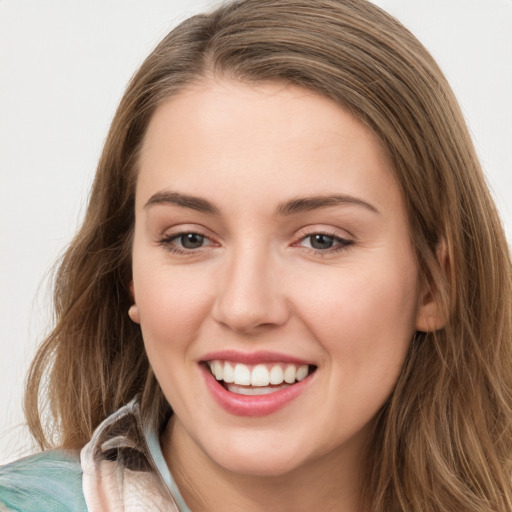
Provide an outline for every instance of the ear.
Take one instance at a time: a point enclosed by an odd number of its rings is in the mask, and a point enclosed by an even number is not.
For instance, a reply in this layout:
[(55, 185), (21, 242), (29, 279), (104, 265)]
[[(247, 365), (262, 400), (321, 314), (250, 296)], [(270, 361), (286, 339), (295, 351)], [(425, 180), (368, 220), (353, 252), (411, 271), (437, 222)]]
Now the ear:
[(128, 314), (131, 320), (135, 323), (140, 324), (140, 317), (137, 305), (133, 304), (128, 310)]
[[(137, 305), (135, 303), (128, 309), (128, 314), (131, 320), (135, 323), (140, 324), (140, 317)], [(129, 285), (130, 293), (133, 300), (135, 301), (134, 289), (133, 280), (132, 280)]]
[[(441, 329), (446, 325), (447, 319), (447, 314), (443, 309), (439, 303), (439, 294), (436, 293), (435, 284), (431, 282), (424, 282), (421, 285), (418, 309), (416, 320), (416, 331), (425, 332), (433, 332)], [(442, 271), (448, 276), (449, 262), (447, 245), (443, 237), (439, 242), (437, 248), (436, 255)]]

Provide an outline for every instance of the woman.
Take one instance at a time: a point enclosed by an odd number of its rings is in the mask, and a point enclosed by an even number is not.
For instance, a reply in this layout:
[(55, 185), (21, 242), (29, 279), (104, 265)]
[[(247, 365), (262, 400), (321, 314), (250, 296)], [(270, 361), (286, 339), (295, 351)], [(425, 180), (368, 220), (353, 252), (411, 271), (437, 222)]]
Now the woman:
[[(209, 15), (192, 17), (170, 33), (147, 59), (129, 85), (115, 117), (101, 158), (84, 224), (63, 259), (56, 284), (57, 325), (39, 351), (29, 377), (26, 400), (28, 422), (44, 453), (4, 467), (0, 473), (0, 498), (7, 509), (26, 510), (31, 501), (80, 510), (173, 510), (511, 511), (511, 372), (510, 263), (505, 238), (457, 103), (443, 75), (421, 44), (399, 23), (365, 0), (246, 0), (225, 5)], [(48, 386), (51, 423), (42, 423), (40, 390)]]

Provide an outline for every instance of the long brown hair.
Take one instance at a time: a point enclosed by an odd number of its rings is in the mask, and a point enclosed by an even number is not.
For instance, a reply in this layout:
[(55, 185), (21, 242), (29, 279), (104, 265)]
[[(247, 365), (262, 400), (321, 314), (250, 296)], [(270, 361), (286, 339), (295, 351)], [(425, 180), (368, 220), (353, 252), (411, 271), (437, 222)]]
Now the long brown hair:
[[(416, 334), (394, 392), (378, 415), (362, 501), (373, 511), (445, 511), (504, 512), (512, 510), (512, 344), (510, 259), (503, 229), (488, 190), (460, 109), (444, 76), (424, 47), (396, 20), (365, 0), (244, 0), (227, 3), (210, 14), (194, 16), (174, 29), (154, 50), (131, 81), (114, 118), (99, 164), (84, 222), (62, 260), (55, 280), (55, 328), (38, 351), (29, 375), (25, 406), (30, 430), (43, 449), (56, 444), (69, 449), (83, 447), (100, 421), (140, 392), (145, 419), (161, 426), (170, 411), (148, 364), (139, 327), (129, 320), (132, 236), (138, 155), (150, 117), (162, 102), (191, 83), (215, 74), (246, 82), (282, 81), (298, 85), (330, 98), (368, 125), (385, 144), (404, 197), (420, 273), (448, 319), (443, 330)], [(43, 415), (46, 395), (49, 415)]]

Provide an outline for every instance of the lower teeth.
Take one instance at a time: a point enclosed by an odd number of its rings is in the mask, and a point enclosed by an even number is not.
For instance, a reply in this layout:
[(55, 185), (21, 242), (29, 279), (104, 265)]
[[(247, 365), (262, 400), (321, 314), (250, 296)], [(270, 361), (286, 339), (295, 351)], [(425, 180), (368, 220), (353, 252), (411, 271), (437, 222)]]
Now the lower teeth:
[(233, 384), (225, 384), (226, 389), (231, 392), (236, 394), (245, 395), (263, 395), (270, 394), (285, 388), (290, 387), (290, 384), (282, 384), (277, 386), (267, 387), (256, 387), (240, 386)]

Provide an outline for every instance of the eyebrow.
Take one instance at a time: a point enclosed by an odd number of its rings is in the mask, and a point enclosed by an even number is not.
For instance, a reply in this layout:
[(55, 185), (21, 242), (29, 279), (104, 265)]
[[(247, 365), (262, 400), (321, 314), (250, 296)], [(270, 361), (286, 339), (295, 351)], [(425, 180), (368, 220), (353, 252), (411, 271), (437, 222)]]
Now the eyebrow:
[(373, 205), (354, 196), (342, 194), (334, 194), (336, 195), (316, 196), (302, 198), (298, 198), (287, 201), (279, 205), (277, 209), (277, 213), (285, 216), (307, 211), (341, 205), (352, 205), (361, 206), (375, 213), (380, 213)]
[[(342, 205), (354, 205), (363, 207), (374, 213), (380, 213), (373, 205), (354, 196), (342, 194), (334, 194), (336, 195), (315, 196), (292, 199), (278, 205), (276, 212), (278, 215), (287, 216), (308, 211)], [(219, 214), (219, 210), (210, 202), (206, 199), (195, 196), (169, 191), (160, 191), (151, 196), (144, 206), (144, 208), (160, 204), (170, 204), (209, 214)]]
[(158, 192), (151, 196), (144, 206), (146, 208), (153, 205), (162, 204), (170, 204), (198, 211), (204, 213), (215, 214), (219, 213), (218, 209), (211, 203), (208, 200), (198, 197), (181, 193), (168, 191), (161, 191), (163, 192)]

